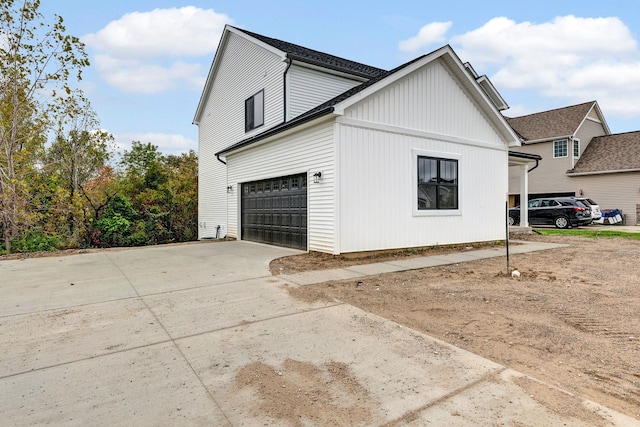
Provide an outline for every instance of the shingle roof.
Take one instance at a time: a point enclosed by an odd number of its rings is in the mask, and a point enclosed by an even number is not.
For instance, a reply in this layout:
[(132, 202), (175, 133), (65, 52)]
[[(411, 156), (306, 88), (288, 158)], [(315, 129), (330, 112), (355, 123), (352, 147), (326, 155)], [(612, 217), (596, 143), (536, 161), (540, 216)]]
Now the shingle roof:
[(557, 137), (572, 135), (576, 132), (579, 126), (585, 118), (595, 103), (595, 101), (591, 101), (585, 103), (518, 117), (512, 118), (505, 117), (513, 129), (526, 141), (549, 139)]
[(243, 140), (215, 154), (218, 156), (237, 149), (251, 144), (265, 138), (319, 117), (334, 112), (334, 106), (341, 102), (362, 91), (368, 87), (414, 63), (427, 55), (423, 55), (417, 58), (399, 66), (389, 71), (385, 71), (378, 76), (350, 89), (298, 116), (286, 122), (283, 122), (278, 125), (263, 132)]
[(632, 170), (636, 170), (640, 169), (640, 131), (600, 136), (593, 138), (572, 170), (568, 171), (569, 174), (576, 173), (587, 173)]
[(311, 49), (284, 41), (264, 36), (235, 27), (232, 27), (238, 30), (286, 53), (289, 58), (303, 62), (328, 68), (367, 78), (376, 78), (388, 71), (381, 69)]

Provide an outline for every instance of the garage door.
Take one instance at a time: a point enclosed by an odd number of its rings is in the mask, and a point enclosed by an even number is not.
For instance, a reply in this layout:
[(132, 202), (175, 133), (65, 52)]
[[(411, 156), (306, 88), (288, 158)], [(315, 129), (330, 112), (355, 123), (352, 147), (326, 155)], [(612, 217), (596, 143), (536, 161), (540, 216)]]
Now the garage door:
[(241, 239), (306, 250), (307, 246), (307, 181), (306, 174), (301, 174), (251, 182), (242, 184), (242, 198), (241, 202), (242, 222), (242, 228)]

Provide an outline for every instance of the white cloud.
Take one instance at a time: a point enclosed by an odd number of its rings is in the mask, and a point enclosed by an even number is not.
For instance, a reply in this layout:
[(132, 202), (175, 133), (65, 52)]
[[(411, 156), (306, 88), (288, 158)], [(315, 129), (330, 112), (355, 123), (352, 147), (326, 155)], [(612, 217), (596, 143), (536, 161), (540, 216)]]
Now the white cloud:
[[(623, 117), (640, 117), (640, 103), (635, 102), (640, 96), (640, 51), (632, 33), (622, 20), (616, 17), (584, 18), (570, 15), (555, 18), (551, 21), (539, 23), (514, 21), (505, 17), (493, 18), (481, 27), (463, 34), (451, 36), (449, 41), (463, 61), (470, 61), (479, 73), (488, 74), (499, 91), (504, 92), (511, 90), (518, 92), (534, 91), (543, 97), (560, 99), (567, 104), (597, 100), (607, 115)], [(446, 32), (441, 23), (434, 23), (425, 26), (416, 37), (401, 42), (399, 49), (404, 50), (417, 50)], [(508, 115), (515, 115), (512, 107)]]
[(147, 12), (134, 12), (126, 14), (117, 21), (113, 21), (95, 34), (86, 35), (83, 40), (86, 44), (95, 49), (120, 58), (151, 58), (161, 56), (172, 56), (176, 57), (209, 55), (215, 51), (224, 25), (233, 22), (227, 15), (217, 13), (212, 9), (202, 9), (192, 6), (179, 8), (157, 9)]
[(117, 151), (121, 153), (125, 150), (131, 150), (131, 142), (138, 141), (144, 144), (149, 143), (158, 146), (158, 151), (164, 154), (176, 154), (185, 153), (191, 150), (198, 151), (198, 142), (182, 135), (174, 134), (152, 133), (122, 133), (114, 136)]
[(201, 89), (204, 85), (205, 78), (203, 68), (200, 64), (191, 64), (180, 61), (175, 61), (167, 65), (157, 63), (132, 60), (120, 60), (104, 55), (97, 55), (94, 59), (94, 64), (107, 83), (126, 93), (157, 93), (172, 89), (182, 84), (191, 89)]
[(442, 43), (445, 39), (445, 35), (452, 25), (451, 21), (446, 22), (433, 22), (422, 27), (417, 35), (408, 39), (404, 40), (399, 43), (399, 50), (407, 52), (414, 52), (432, 45), (436, 43)]
[(187, 59), (206, 56), (209, 61), (217, 46), (225, 24), (233, 22), (227, 15), (217, 13), (213, 10), (189, 6), (181, 8), (157, 9), (147, 12), (134, 12), (125, 15), (117, 21), (113, 21), (96, 33), (85, 35), (81, 40), (98, 53), (92, 59), (99, 72), (109, 84), (125, 92), (132, 93), (157, 93), (184, 85), (188, 88), (201, 89), (206, 71), (201, 64)]

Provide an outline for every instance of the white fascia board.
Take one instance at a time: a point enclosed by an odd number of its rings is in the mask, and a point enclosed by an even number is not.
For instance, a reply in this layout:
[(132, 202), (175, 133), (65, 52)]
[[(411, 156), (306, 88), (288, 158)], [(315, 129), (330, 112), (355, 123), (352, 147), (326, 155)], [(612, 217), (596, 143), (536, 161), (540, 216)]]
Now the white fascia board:
[(522, 144), (523, 145), (528, 145), (537, 143), (552, 142), (560, 140), (567, 139), (569, 140), (574, 139), (574, 135), (566, 135), (562, 136), (555, 136), (551, 138), (545, 138), (534, 140), (524, 140)]
[(227, 157), (243, 151), (250, 150), (254, 148), (273, 141), (290, 135), (325, 122), (336, 118), (334, 114), (326, 114), (315, 119), (282, 131), (258, 141), (249, 144), (227, 152), (219, 157), (227, 158)]
[(509, 109), (508, 105), (504, 99), (486, 75), (483, 75), (477, 79), (478, 84), (482, 87), (490, 98), (495, 98), (494, 104), (500, 112), (501, 111)]
[(227, 24), (226, 24), (221, 37), (213, 59), (197, 109), (192, 122), (193, 124), (198, 125), (205, 105), (207, 97), (210, 92), (213, 81), (221, 60), (220, 50), (226, 45), (230, 35), (232, 33), (273, 53), (284, 61), (286, 60), (286, 56), (285, 52), (279, 50), (261, 41), (256, 39), (241, 31)]
[(605, 131), (607, 135), (611, 135), (611, 132), (609, 127), (606, 121), (597, 101), (593, 102), (595, 104), (593, 108), (595, 109), (598, 116)]
[(573, 173), (567, 172), (566, 175), (571, 177), (580, 176), (596, 175), (607, 174), (621, 173), (632, 172), (640, 172), (640, 168), (637, 168), (633, 169), (611, 170), (601, 171), (597, 171), (583, 172)]
[(334, 112), (339, 115), (343, 115), (345, 109), (353, 105), (363, 99), (400, 79), (442, 56), (446, 53), (452, 51), (451, 47), (447, 45), (431, 53), (426, 55), (421, 59), (384, 78), (365, 89), (339, 103), (334, 106)]
[(229, 25), (227, 24), (224, 29), (217, 48), (211, 65), (209, 71), (198, 105), (193, 119), (192, 124), (199, 125), (200, 120), (206, 101), (207, 95), (209, 94), (213, 80), (215, 74), (219, 65), (221, 48), (226, 44), (228, 37)]
[(227, 25), (226, 30), (248, 41), (261, 47), (277, 56), (281, 58), (282, 62), (286, 60), (286, 53), (284, 52), (247, 34), (240, 29)]
[(426, 55), (413, 63), (386, 77), (366, 88), (334, 106), (334, 112), (339, 115), (343, 115), (345, 109), (351, 106), (387, 86), (412, 73), (424, 66), (438, 59), (442, 58), (447, 67), (453, 71), (453, 74), (465, 84), (463, 85), (476, 101), (484, 105), (483, 111), (489, 116), (494, 116), (492, 121), (501, 132), (509, 147), (515, 147), (520, 146), (520, 139), (506, 120), (486, 94), (479, 84), (468, 71), (457, 55), (449, 45), (446, 45)]
[(592, 110), (595, 110), (596, 114), (598, 117), (601, 124), (607, 135), (611, 135), (611, 133), (607, 123), (606, 122), (598, 104), (597, 101), (594, 101), (592, 106), (588, 113), (585, 116), (581, 122), (576, 130), (576, 134), (585, 121), (589, 120), (589, 115)]

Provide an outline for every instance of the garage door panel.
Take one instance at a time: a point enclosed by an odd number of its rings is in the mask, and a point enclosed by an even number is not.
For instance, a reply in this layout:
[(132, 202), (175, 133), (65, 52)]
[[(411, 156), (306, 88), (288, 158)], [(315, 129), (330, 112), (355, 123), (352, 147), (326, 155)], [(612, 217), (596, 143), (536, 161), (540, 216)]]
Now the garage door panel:
[(307, 249), (307, 198), (306, 175), (302, 174), (294, 176), (275, 178), (242, 184), (241, 216), (242, 220), (242, 239), (302, 249)]

